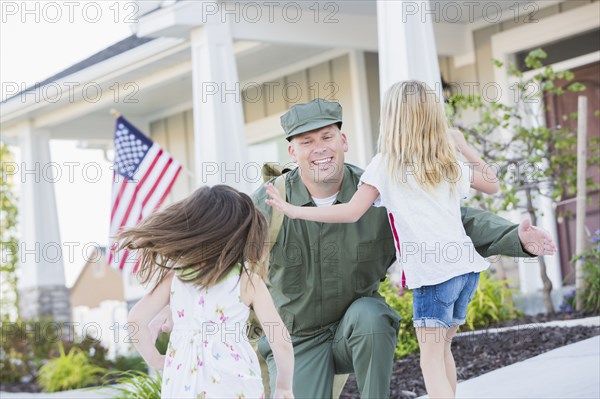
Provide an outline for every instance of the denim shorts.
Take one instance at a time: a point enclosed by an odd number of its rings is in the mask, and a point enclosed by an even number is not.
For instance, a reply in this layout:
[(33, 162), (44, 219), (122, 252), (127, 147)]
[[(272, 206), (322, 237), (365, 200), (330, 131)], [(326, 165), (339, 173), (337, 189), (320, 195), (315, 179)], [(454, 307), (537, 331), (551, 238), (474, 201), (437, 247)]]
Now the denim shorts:
[(419, 287), (413, 291), (413, 323), (414, 327), (439, 327), (448, 328), (461, 325), (465, 323), (467, 308), (475, 293), (479, 280), (479, 273), (474, 273), (469, 273), (457, 276), (439, 284)]

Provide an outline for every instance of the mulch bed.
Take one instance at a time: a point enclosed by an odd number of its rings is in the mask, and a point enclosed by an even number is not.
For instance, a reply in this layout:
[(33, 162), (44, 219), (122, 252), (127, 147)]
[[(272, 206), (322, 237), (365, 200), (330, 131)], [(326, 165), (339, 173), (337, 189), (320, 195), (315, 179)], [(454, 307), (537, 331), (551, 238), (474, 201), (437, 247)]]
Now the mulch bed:
[[(510, 326), (520, 325), (524, 327), (499, 333), (489, 332), (478, 334), (469, 334), (455, 338), (452, 345), (459, 382), (473, 378), (499, 368), (530, 358), (559, 347), (599, 335), (600, 327), (543, 327), (536, 323), (555, 320), (574, 318), (570, 316), (541, 316), (530, 316), (502, 324)], [(414, 354), (397, 361), (394, 365), (391, 384), (391, 398), (414, 398), (427, 394), (420, 369), (418, 354)], [(351, 374), (340, 398), (346, 399), (359, 397), (358, 389), (355, 378)]]

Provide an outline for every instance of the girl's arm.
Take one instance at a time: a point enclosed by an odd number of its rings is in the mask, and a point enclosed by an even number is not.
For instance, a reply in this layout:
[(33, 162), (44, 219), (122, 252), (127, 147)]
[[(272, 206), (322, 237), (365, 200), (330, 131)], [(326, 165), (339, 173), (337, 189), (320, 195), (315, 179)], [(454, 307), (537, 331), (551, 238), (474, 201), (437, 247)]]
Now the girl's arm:
[(278, 190), (270, 183), (265, 186), (270, 199), (265, 200), (267, 204), (277, 209), (283, 213), (289, 218), (294, 219), (298, 218), (312, 221), (330, 223), (353, 223), (359, 220), (362, 215), (370, 208), (379, 195), (379, 191), (373, 185), (365, 184), (361, 185), (348, 203), (335, 205), (330, 207), (300, 207), (289, 204), (281, 197)]
[(294, 352), (290, 335), (276, 309), (270, 294), (264, 282), (258, 275), (251, 273), (249, 278), (246, 274), (242, 275), (241, 283), (242, 289), (242, 299), (248, 306), (252, 306), (257, 317), (261, 324), (272, 350), (277, 370), (277, 376), (274, 397), (277, 398), (293, 399)]
[(134, 340), (134, 346), (149, 366), (155, 370), (161, 371), (163, 368), (165, 356), (160, 354), (155, 346), (156, 334), (153, 334), (149, 326), (150, 323), (161, 310), (169, 303), (171, 282), (173, 277), (173, 272), (170, 272), (163, 280), (153, 291), (145, 296), (139, 301), (134, 306), (129, 313), (128, 318), (128, 323), (135, 324), (138, 328), (138, 333)]
[(151, 332), (151, 337), (154, 343), (158, 337), (160, 333), (165, 332), (170, 332), (173, 326), (173, 323), (170, 305), (168, 303), (151, 321), (148, 325)]
[(460, 152), (473, 167), (473, 178), (471, 182), (471, 187), (487, 194), (493, 194), (499, 191), (499, 181), (493, 170), (486, 162), (482, 160), (472, 147), (468, 145), (464, 137), (463, 133), (456, 129), (450, 129), (449, 131), (456, 145), (457, 150)]

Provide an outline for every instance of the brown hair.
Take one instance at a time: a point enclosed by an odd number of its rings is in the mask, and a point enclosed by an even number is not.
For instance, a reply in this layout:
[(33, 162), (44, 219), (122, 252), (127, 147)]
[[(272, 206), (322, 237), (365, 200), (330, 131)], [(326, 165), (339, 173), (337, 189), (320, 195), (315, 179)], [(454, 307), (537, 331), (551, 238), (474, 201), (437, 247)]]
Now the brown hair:
[(138, 251), (140, 263), (137, 275), (142, 285), (154, 281), (154, 289), (171, 270), (178, 270), (188, 277), (185, 280), (200, 286), (210, 287), (227, 275), (237, 263), (241, 265), (241, 271), (247, 271), (244, 262), (247, 261), (252, 271), (264, 278), (268, 267), (268, 248), (265, 244), (268, 234), (268, 227), (263, 215), (254, 205), (249, 196), (225, 185), (218, 185), (211, 187), (203, 187), (198, 189), (187, 198), (149, 216), (139, 225), (119, 233), (117, 237), (120, 249), (127, 248)]

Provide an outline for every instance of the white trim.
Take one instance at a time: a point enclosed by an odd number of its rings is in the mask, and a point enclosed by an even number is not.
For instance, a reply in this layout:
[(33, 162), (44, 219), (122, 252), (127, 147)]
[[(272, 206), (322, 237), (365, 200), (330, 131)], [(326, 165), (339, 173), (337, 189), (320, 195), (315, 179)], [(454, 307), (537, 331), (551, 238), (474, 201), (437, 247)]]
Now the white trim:
[[(565, 2), (564, 0), (545, 0), (541, 1), (529, 1), (522, 3), (518, 3), (514, 2), (513, 4), (519, 4), (519, 9), (517, 13), (519, 18), (525, 18), (525, 16), (529, 10), (525, 10), (525, 7), (529, 7), (533, 3), (537, 4), (539, 7), (538, 11)], [(482, 17), (470, 23), (466, 25), (472, 31), (491, 26), (490, 20), (494, 20), (497, 14), (493, 15), (490, 14), (488, 20), (487, 20)], [(502, 14), (498, 21), (495, 21), (494, 24), (499, 24), (514, 18), (514, 12), (510, 12), (510, 9), (503, 9), (501, 13)], [(532, 25), (535, 23), (529, 23), (528, 25)], [(531, 17), (536, 18), (535, 14)]]
[[(524, 25), (495, 35), (491, 37), (492, 57), (506, 64), (515, 53), (531, 48), (537, 47), (588, 31), (596, 29), (600, 26), (600, 17), (598, 13), (598, 3), (594, 3), (542, 19), (538, 23)], [(526, 260), (519, 260), (519, 271), (521, 292), (535, 292), (540, 286), (538, 274), (532, 271)], [(557, 236), (554, 210), (549, 202), (545, 202), (542, 197), (539, 204), (545, 211), (538, 221), (539, 225), (549, 231), (556, 242)], [(509, 88), (512, 82), (504, 68), (494, 68), (494, 78), (503, 93), (508, 93), (499, 99), (507, 105), (515, 101)], [(550, 279), (555, 287), (562, 287), (562, 282), (559, 258), (555, 256), (546, 258), (546, 263)], [(579, 62), (583, 59), (587, 60), (590, 54), (554, 64), (563, 67)]]
[[(465, 66), (472, 65), (476, 63), (476, 56), (475, 51), (470, 51), (466, 53), (452, 57), (454, 68), (457, 69), (461, 68)], [(472, 43), (472, 38), (471, 41)]]
[(271, 20), (261, 18), (257, 21), (250, 21), (243, 18), (239, 21), (232, 25), (232, 35), (235, 40), (246, 40), (297, 46), (320, 47), (351, 48), (372, 51), (377, 51), (377, 17), (373, 15), (367, 15), (345, 14), (339, 13), (335, 15), (335, 23), (315, 23), (314, 18), (307, 13), (300, 20), (293, 23), (288, 22), (285, 18), (276, 17)]
[[(596, 62), (600, 62), (600, 50), (592, 53), (587, 54), (549, 65), (551, 67), (556, 71), (561, 71), (568, 70)], [(543, 66), (545, 67), (534, 70), (528, 71), (523, 73), (523, 79), (526, 80), (530, 79), (537, 74), (542, 72), (547, 66)]]
[(170, 36), (181, 37), (189, 37), (191, 29), (204, 25), (207, 22), (204, 11), (204, 1), (181, 1), (165, 6), (161, 5), (161, 8), (153, 12), (138, 18), (137, 28), (138, 36), (143, 37), (147, 36), (152, 37)]
[[(510, 56), (520, 51), (539, 46), (598, 28), (600, 24), (600, 17), (598, 13), (598, 3), (593, 3), (567, 12), (557, 14), (539, 21), (537, 24), (529, 24), (493, 35), (491, 39), (493, 58), (506, 63)], [(505, 93), (509, 93), (510, 81), (505, 68), (494, 68), (494, 79)], [(506, 103), (510, 96), (502, 96), (502, 100)]]
[(241, 88), (248, 84), (260, 84), (274, 80), (282, 77), (320, 64), (326, 61), (329, 61), (341, 56), (348, 54), (348, 50), (340, 49), (334, 49), (298, 62), (290, 64), (284, 67), (247, 79), (241, 83)]
[(252, 122), (246, 123), (245, 126), (246, 138), (248, 145), (251, 145), (263, 142), (274, 138), (281, 137), (283, 132), (280, 123), (280, 115), (273, 115)]
[[(488, 27), (491, 25), (489, 19), (493, 20), (497, 14), (495, 15), (490, 15), (487, 21), (482, 17), (470, 23), (465, 24), (464, 26), (466, 30), (467, 40), (466, 46), (468, 51), (463, 54), (453, 56), (454, 67), (458, 68), (477, 63), (476, 62), (476, 55), (474, 49), (474, 32), (480, 29)], [(529, 2), (519, 4), (519, 8), (517, 14), (520, 18), (525, 18), (529, 10), (525, 10), (525, 7), (530, 7), (533, 2), (539, 6), (539, 11), (544, 9), (565, 2), (562, 0), (543, 0), (545, 1)], [(506, 9), (502, 11), (502, 15), (497, 22), (493, 24), (500, 24), (514, 18), (514, 10)], [(524, 25), (527, 26), (533, 25), (532, 23)], [(434, 25), (434, 27), (441, 24), (440, 23)], [(531, 17), (536, 18), (535, 14)]]
[(371, 135), (371, 128), (370, 109), (367, 105), (369, 104), (369, 94), (367, 80), (367, 75), (364, 51), (353, 50), (348, 53), (349, 57), (350, 79), (351, 81), (350, 85), (352, 93), (352, 110), (354, 121), (354, 128), (355, 126), (354, 136), (356, 140), (357, 156), (357, 164), (367, 166), (374, 153)]
[(149, 124), (156, 122), (174, 115), (188, 111), (193, 111), (193, 99), (188, 101), (184, 102), (174, 106), (164, 109), (159, 112), (147, 116), (145, 117), (149, 120)]
[[(82, 98), (75, 98), (74, 102), (65, 103), (69, 100), (69, 88), (63, 83), (78, 82), (81, 86), (91, 81), (100, 84), (104, 92), (106, 85), (111, 85), (120, 78), (128, 73), (153, 64), (172, 55), (190, 48), (190, 42), (181, 39), (161, 38), (145, 44), (72, 74), (53, 82), (64, 89), (60, 96), (62, 100), (57, 103), (50, 103), (34, 99), (44, 97), (39, 92), (43, 86), (38, 89), (37, 97), (32, 94), (27, 95), (25, 104), (20, 101), (21, 94), (1, 106), (0, 121), (4, 128), (10, 123), (14, 123), (14, 119), (24, 117), (29, 113), (42, 109), (47, 108), (51, 115), (44, 115), (34, 119), (34, 127), (43, 127), (50, 123), (55, 124), (62, 120), (64, 115), (71, 114), (79, 115), (83, 112), (90, 112), (89, 106), (98, 109), (112, 101), (112, 96), (107, 95), (97, 104), (85, 102), (86, 107), (80, 112), (75, 111), (80, 104)], [(137, 80), (136, 81), (140, 89), (145, 85), (152, 86), (160, 84), (162, 80), (167, 81), (175, 77), (191, 72), (192, 68), (190, 60)], [(263, 44), (248, 42), (239, 42), (233, 45), (235, 55), (250, 51)], [(68, 106), (68, 112), (64, 114), (61, 106)], [(57, 110), (61, 116), (52, 115)], [(81, 89), (74, 92), (80, 93)], [(77, 107), (73, 111), (71, 107)], [(62, 109), (52, 109), (58, 107)]]
[(501, 55), (513, 53), (575, 35), (579, 33), (592, 30), (600, 25), (600, 17), (598, 13), (598, 5), (593, 3), (573, 10), (548, 17), (535, 24), (524, 25), (492, 36), (492, 46), (494, 55)]
[(258, 42), (254, 41), (247, 41), (239, 40), (234, 42), (233, 46), (234, 50), (234, 54), (238, 55), (251, 51), (258, 49), (263, 46), (263, 43)]
[[(55, 125), (95, 111), (100, 109), (107, 108), (114, 104), (114, 100), (112, 96), (103, 96), (98, 102), (94, 103), (87, 102), (82, 99), (74, 103), (70, 103), (56, 110), (45, 113), (33, 119), (34, 127), (54, 126)], [(140, 90), (147, 90), (165, 83), (180, 76), (187, 74), (191, 68), (191, 62), (188, 61), (162, 71), (157, 74), (150, 74), (141, 79), (135, 80)], [(113, 83), (112, 79), (101, 83), (105, 86)]]
[[(35, 101), (44, 96), (40, 92), (44, 85), (36, 89), (37, 93), (32, 100), (33, 94), (28, 94), (25, 103), (20, 101), (21, 95), (3, 104), (0, 114), (0, 123), (5, 125), (32, 112), (45, 108), (51, 109), (57, 107), (66, 106), (70, 107), (74, 105), (69, 99), (69, 83), (76, 82), (81, 86), (93, 82), (98, 84), (103, 88), (112, 84), (125, 74), (152, 64), (161, 59), (167, 58), (171, 55), (188, 48), (189, 44), (176, 39), (157, 39), (156, 42), (150, 42), (67, 76), (53, 82), (63, 89), (60, 95), (61, 100), (56, 103), (49, 103), (45, 101)], [(102, 96), (106, 99), (112, 100), (112, 96)], [(73, 90), (77, 93), (81, 96), (81, 90)], [(75, 101), (82, 100), (76, 97)], [(37, 122), (35, 126), (41, 126)]]
[[(117, 70), (119, 75), (129, 72), (134, 69), (153, 63), (158, 59), (167, 57), (176, 52), (189, 47), (189, 43), (180, 46), (181, 40), (177, 39), (157, 39), (90, 66), (51, 83), (71, 82), (70, 81), (82, 82), (97, 81), (113, 77)], [(33, 102), (33, 104), (24, 104), (18, 101), (18, 98), (14, 98), (7, 101), (3, 107), (2, 117), (4, 117), (12, 112), (17, 112), (21, 108), (39, 104)]]

